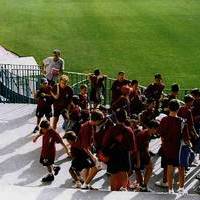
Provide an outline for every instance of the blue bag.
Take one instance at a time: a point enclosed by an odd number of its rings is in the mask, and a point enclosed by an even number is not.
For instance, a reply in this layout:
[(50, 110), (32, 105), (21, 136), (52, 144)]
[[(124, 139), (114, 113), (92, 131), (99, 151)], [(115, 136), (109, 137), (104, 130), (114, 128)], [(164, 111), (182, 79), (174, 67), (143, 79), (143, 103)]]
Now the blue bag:
[(194, 159), (194, 155), (192, 150), (190, 146), (183, 143), (182, 143), (180, 147), (179, 156), (179, 162), (180, 166), (187, 167), (189, 167), (191, 163), (192, 163)]
[[(190, 146), (190, 145), (184, 143), (183, 138), (182, 137), (181, 141), (179, 152), (179, 162), (180, 166), (186, 167), (186, 168), (190, 166), (190, 165), (194, 160), (195, 157), (193, 152)], [(182, 120), (181, 123), (181, 138), (183, 133), (183, 131), (185, 124), (184, 120)]]

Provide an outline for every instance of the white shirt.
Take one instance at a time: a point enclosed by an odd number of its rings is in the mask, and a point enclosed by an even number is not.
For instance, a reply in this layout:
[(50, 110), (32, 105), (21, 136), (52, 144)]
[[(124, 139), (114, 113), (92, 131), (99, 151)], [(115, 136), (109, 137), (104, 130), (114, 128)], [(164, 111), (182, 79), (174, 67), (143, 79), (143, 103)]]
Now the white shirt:
[(59, 71), (64, 70), (64, 60), (61, 58), (60, 57), (58, 61), (54, 61), (53, 57), (47, 57), (47, 58), (43, 60), (43, 62), (45, 67), (46, 73), (46, 78), (49, 80), (51, 80), (56, 76), (52, 74), (53, 69), (57, 69)]

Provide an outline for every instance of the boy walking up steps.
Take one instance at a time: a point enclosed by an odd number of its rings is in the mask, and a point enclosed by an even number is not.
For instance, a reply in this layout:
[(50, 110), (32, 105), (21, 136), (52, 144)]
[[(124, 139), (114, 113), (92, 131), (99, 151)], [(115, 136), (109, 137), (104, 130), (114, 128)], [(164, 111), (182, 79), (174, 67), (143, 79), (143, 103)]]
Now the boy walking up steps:
[(59, 173), (60, 169), (60, 167), (59, 166), (55, 166), (53, 165), (54, 163), (56, 153), (56, 149), (55, 145), (56, 143), (60, 143), (64, 148), (67, 154), (68, 154), (68, 150), (62, 139), (57, 132), (50, 127), (49, 121), (45, 120), (43, 120), (40, 124), (40, 131), (38, 135), (36, 135), (33, 139), (34, 144), (40, 136), (43, 136), (42, 141), (42, 148), (40, 158), (40, 162), (43, 166), (47, 167), (48, 173), (45, 177), (43, 177), (41, 181), (45, 183), (46, 182), (52, 182), (54, 179), (54, 174), (55, 176)]

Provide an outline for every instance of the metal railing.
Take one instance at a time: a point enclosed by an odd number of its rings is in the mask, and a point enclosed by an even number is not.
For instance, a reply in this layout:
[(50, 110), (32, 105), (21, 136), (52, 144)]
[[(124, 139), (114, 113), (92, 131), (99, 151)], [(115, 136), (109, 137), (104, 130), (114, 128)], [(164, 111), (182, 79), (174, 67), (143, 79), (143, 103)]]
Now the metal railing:
[[(0, 64), (0, 94), (6, 101), (14, 103), (34, 103), (35, 101), (33, 97), (33, 93), (38, 89), (40, 84), (40, 80), (42, 76), (40, 72), (40, 67), (36, 65), (20, 65), (4, 64)], [(83, 73), (73, 72), (64, 71), (64, 75), (65, 74), (69, 75), (70, 83), (76, 95), (80, 92), (80, 85), (84, 84), (88, 85), (89, 92), (90, 90), (90, 82), (87, 74)], [(110, 104), (111, 100), (111, 89), (114, 79), (107, 77), (104, 82), (105, 87), (103, 105)], [(179, 100), (183, 100), (184, 95), (189, 93), (191, 89), (182, 89), (179, 93)], [(165, 89), (165, 93), (169, 94), (171, 90)], [(143, 91), (145, 86), (140, 86)]]
[(78, 94), (80, 91), (80, 86), (83, 84), (89, 85), (88, 76), (88, 74), (82, 73), (72, 72), (64, 71), (64, 74), (68, 75), (70, 81), (70, 85), (71, 85), (75, 94)]
[(40, 70), (38, 66), (22, 65), (16, 65), (0, 64), (0, 95), (4, 97), (8, 102), (17, 103), (34, 103), (34, 99), (32, 94), (38, 87), (39, 82), (41, 77), (40, 74)]

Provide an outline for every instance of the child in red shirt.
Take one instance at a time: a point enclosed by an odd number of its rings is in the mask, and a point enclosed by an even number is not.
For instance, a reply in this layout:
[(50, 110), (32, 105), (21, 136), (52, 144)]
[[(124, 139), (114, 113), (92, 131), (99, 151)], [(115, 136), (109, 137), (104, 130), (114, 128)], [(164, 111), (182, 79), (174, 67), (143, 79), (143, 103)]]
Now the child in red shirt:
[(94, 167), (95, 165), (95, 163), (93, 159), (93, 156), (90, 151), (87, 150), (81, 147), (80, 141), (77, 136), (75, 132), (71, 131), (67, 131), (63, 138), (67, 139), (68, 142), (71, 146), (71, 150), (72, 162), (69, 171), (72, 177), (75, 181), (76, 182), (75, 186), (76, 188), (80, 188), (81, 187), (84, 180), (82, 178), (80, 174), (80, 172), (84, 169), (88, 169), (88, 170)]
[(59, 120), (59, 116), (62, 115), (64, 119), (67, 119), (69, 107), (72, 101), (73, 93), (73, 92), (72, 88), (68, 85), (69, 83), (69, 77), (65, 75), (62, 75), (60, 78), (60, 79), (59, 83), (53, 86), (51, 94), (54, 99), (53, 107), (54, 111), (53, 118), (53, 129), (55, 129), (56, 131), (58, 120)]
[[(153, 165), (150, 156), (149, 149), (149, 145), (151, 138), (157, 131), (157, 129), (159, 126), (158, 122), (154, 121), (156, 120), (151, 120), (147, 125), (147, 129), (140, 131), (136, 134), (136, 138), (139, 155), (140, 161), (140, 167), (139, 169), (135, 169), (136, 174), (138, 183), (140, 184), (142, 193), (143, 192), (147, 192), (149, 191), (147, 187), (147, 185), (152, 174), (153, 169)], [(143, 170), (145, 169), (144, 175), (142, 175), (141, 170)]]
[(114, 126), (108, 129), (103, 139), (103, 152), (105, 156), (106, 158), (107, 156), (107, 169), (111, 174), (110, 178), (110, 182), (111, 190), (113, 191), (126, 190), (128, 185), (128, 173), (131, 169), (131, 156), (135, 155), (137, 151), (136, 141), (135, 140), (135, 136), (131, 128), (125, 125), (125, 122), (127, 118), (127, 114), (125, 110), (121, 109), (116, 111), (117, 124)]
[(177, 190), (181, 193), (184, 193), (185, 173), (185, 169), (183, 165), (182, 167), (179, 161), (179, 153), (181, 142), (181, 137), (184, 141), (186, 145), (187, 144), (190, 145), (189, 138), (188, 127), (186, 123), (185, 122), (183, 130), (181, 127), (182, 127), (183, 120), (179, 117), (177, 115), (180, 105), (176, 99), (174, 99), (169, 102), (169, 116), (163, 117), (160, 123), (160, 124), (158, 132), (161, 137), (162, 144), (161, 145), (163, 156), (166, 162), (167, 168), (167, 178), (169, 193), (173, 193), (173, 187), (174, 171), (175, 167), (178, 167), (179, 173), (179, 190)]
[(37, 101), (36, 118), (37, 116), (37, 124), (33, 132), (33, 133), (37, 133), (35, 132), (39, 131), (39, 125), (43, 116), (45, 115), (46, 118), (49, 122), (52, 115), (52, 110), (51, 106), (53, 102), (53, 100), (50, 93), (51, 89), (52, 89), (50, 85), (48, 85), (48, 82), (46, 78), (42, 78), (41, 81), (41, 85), (38, 91), (36, 92), (35, 97)]
[[(60, 143), (65, 149), (67, 154), (68, 154), (68, 150), (66, 146), (63, 142), (62, 139), (57, 132), (50, 127), (50, 125), (49, 121), (45, 120), (43, 120), (40, 124), (40, 131), (38, 135), (34, 137), (33, 142), (35, 143), (40, 136), (43, 136), (42, 147), (40, 159), (40, 163), (44, 165), (42, 166), (46, 166), (49, 173), (48, 175), (42, 178), (42, 182), (50, 182), (54, 180), (54, 175), (57, 175), (60, 169), (60, 167), (58, 166), (53, 166), (55, 158), (56, 150), (55, 145), (56, 143)], [(53, 176), (53, 172), (54, 170), (54, 174)]]

